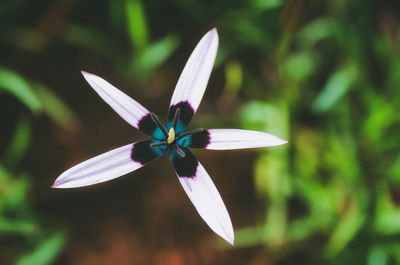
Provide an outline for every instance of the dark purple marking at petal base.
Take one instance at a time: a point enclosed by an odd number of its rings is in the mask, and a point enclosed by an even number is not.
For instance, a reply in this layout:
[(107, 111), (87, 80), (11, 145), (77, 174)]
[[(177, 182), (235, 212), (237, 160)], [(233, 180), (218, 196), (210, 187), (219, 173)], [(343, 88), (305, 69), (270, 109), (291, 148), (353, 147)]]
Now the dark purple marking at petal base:
[(135, 143), (131, 151), (131, 159), (136, 162), (137, 162), (143, 165), (148, 163), (157, 158), (165, 153), (165, 147), (150, 147), (150, 144), (155, 141), (151, 139), (152, 140), (148, 140)]
[(191, 138), (189, 147), (192, 148), (206, 148), (207, 146), (210, 142), (210, 135), (208, 131), (206, 130), (201, 131), (201, 132), (191, 135)]
[(153, 136), (153, 134), (155, 130), (157, 127), (154, 122), (153, 122), (151, 118), (151, 114), (149, 112), (148, 114), (141, 118), (138, 123), (138, 128), (143, 132), (151, 136)]
[(185, 154), (184, 158), (183, 156), (179, 155), (176, 149), (177, 148), (171, 148), (170, 151), (169, 155), (174, 167), (176, 172), (179, 177), (188, 178), (193, 178), (196, 176), (196, 172), (198, 164), (197, 160), (194, 156), (187, 148), (181, 147), (181, 148)]
[(182, 133), (187, 126), (191, 120), (194, 114), (194, 110), (193, 108), (188, 101), (183, 101), (171, 106), (169, 110), (168, 117), (168, 127), (169, 129), (171, 125), (172, 127), (172, 122), (173, 122), (176, 110), (179, 108), (180, 110), (179, 120), (176, 128), (176, 132), (178, 133)]

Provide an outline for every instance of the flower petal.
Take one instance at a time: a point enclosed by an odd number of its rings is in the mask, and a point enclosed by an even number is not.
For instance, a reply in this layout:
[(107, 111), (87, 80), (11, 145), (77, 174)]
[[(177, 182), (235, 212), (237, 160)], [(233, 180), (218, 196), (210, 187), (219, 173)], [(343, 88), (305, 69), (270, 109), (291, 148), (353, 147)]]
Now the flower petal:
[(151, 147), (148, 145), (155, 140), (146, 140), (117, 148), (83, 162), (71, 168), (60, 175), (56, 180), (52, 188), (73, 188), (91, 185), (107, 181), (119, 177), (137, 169), (165, 153), (165, 149), (162, 147)]
[(151, 121), (150, 113), (147, 109), (127, 95), (103, 79), (93, 74), (82, 71), (83, 76), (91, 86), (99, 95), (107, 103), (127, 122), (134, 127), (137, 128), (150, 135), (153, 136), (153, 133), (156, 128), (155, 124)]
[(199, 42), (189, 58), (179, 79), (172, 97), (168, 117), (168, 127), (170, 127), (176, 110), (179, 106), (181, 113), (181, 124), (178, 124), (177, 133), (182, 132), (189, 122), (196, 111), (201, 101), (209, 79), (216, 55), (218, 46), (218, 34), (216, 29), (214, 28), (207, 33)]
[(190, 200), (191, 200), (199, 214), (212, 230), (232, 245), (234, 244), (234, 233), (231, 221), (227, 210), (218, 191), (203, 166), (202, 166), (188, 149), (181, 147), (186, 156), (182, 157), (174, 147), (170, 152), (170, 158), (172, 162), (179, 180)]
[(201, 148), (215, 150), (242, 149), (248, 148), (267, 147), (281, 145), (288, 142), (273, 135), (262, 132), (257, 131), (234, 129), (211, 129), (209, 130), (205, 130), (199, 133), (192, 135), (186, 139), (186, 146), (193, 148)]

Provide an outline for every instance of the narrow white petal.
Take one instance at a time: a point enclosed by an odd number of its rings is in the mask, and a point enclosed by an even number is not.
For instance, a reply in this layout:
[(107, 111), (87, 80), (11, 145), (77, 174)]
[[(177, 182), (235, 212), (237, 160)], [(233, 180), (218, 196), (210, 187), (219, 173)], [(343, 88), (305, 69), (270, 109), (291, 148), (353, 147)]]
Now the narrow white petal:
[(179, 79), (171, 100), (171, 106), (187, 100), (196, 113), (196, 111), (201, 101), (209, 79), (216, 56), (218, 45), (218, 34), (216, 29), (214, 28), (204, 35), (204, 36), (197, 45), (187, 62)]
[(209, 142), (205, 148), (206, 149), (218, 150), (239, 149), (252, 148), (263, 147), (267, 147), (281, 145), (288, 142), (273, 135), (262, 132), (257, 131), (234, 129), (211, 129), (207, 130), (209, 134)]
[(103, 99), (107, 103), (127, 122), (135, 128), (139, 128), (138, 122), (150, 112), (140, 104), (112, 85), (103, 79), (95, 75), (82, 71), (83, 76), (92, 87)]
[(143, 166), (142, 164), (131, 159), (131, 154), (134, 144), (128, 144), (92, 158), (81, 163), (71, 168), (60, 175), (56, 180), (52, 188), (73, 188), (91, 185), (110, 180), (122, 176)]
[(191, 178), (177, 176), (186, 193), (192, 202), (199, 214), (212, 230), (232, 245), (234, 244), (234, 233), (230, 217), (222, 199), (214, 184), (206, 171), (202, 165), (198, 163), (195, 177)]

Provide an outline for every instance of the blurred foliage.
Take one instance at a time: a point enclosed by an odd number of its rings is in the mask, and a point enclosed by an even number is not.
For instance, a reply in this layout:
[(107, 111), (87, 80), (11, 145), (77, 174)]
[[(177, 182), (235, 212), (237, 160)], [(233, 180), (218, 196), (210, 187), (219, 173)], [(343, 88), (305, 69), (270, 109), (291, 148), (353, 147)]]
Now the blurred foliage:
[[(263, 89), (271, 92), (264, 102), (249, 102), (242, 107), (240, 119), (243, 127), (251, 129), (262, 129), (288, 138), (290, 145), (283, 149), (261, 151), (255, 166), (255, 184), (260, 196), (260, 200), (265, 201), (267, 215), (261, 219), (264, 225), (244, 229), (238, 233), (238, 245), (246, 246), (263, 243), (270, 248), (283, 251), (289, 246), (306, 246), (316, 240), (322, 244), (315, 246), (313, 262), (330, 261), (336, 264), (349, 264), (354, 261), (363, 264), (392, 264), (400, 262), (399, 255), (395, 250), (400, 247), (399, 234), (400, 223), (397, 218), (400, 210), (398, 199), (398, 170), (399, 142), (398, 133), (400, 126), (398, 114), (399, 89), (395, 80), (400, 72), (391, 70), (397, 63), (400, 50), (398, 15), (399, 10), (374, 9), (374, 3), (358, 1), (332, 1), (323, 7), (325, 14), (318, 14), (321, 10), (321, 5), (296, 1), (288, 1), (283, 9), (283, 14), (300, 12), (298, 20), (290, 23), (294, 18), (282, 17), (283, 32), (287, 34), (287, 39), (276, 38), (272, 40), (279, 53), (264, 64), (278, 65), (273, 75), (266, 73), (269, 86)], [(319, 16), (306, 17), (308, 13), (314, 13)], [(271, 35), (271, 31), (265, 31), (266, 38)], [(303, 4), (307, 4), (307, 11), (303, 10)], [(261, 53), (270, 51), (260, 48)], [(353, 16), (357, 9), (357, 19)]]
[[(64, 51), (83, 63), (70, 68), (92, 67), (100, 72), (112, 73), (130, 84), (156, 83), (157, 79), (170, 79), (161, 69), (171, 68), (176, 77), (183, 66), (171, 62), (177, 48), (189, 51), (197, 40), (211, 27), (217, 26), (221, 39), (213, 80), (224, 77), (225, 83), (216, 102), (229, 109), (214, 119), (216, 124), (229, 124), (237, 128), (261, 130), (277, 135), (289, 141), (287, 146), (258, 150), (254, 166), (254, 187), (260, 207), (257, 223), (249, 227), (236, 228), (236, 248), (249, 248), (260, 245), (267, 264), (354, 264), (383, 265), (400, 263), (400, 92), (400, 4), (395, 1), (324, 1), (308, 0), (194, 1), (176, 0), (171, 2), (128, 0), (79, 1), (66, 0), (40, 1), (34, 6), (26, 0), (0, 2), (1, 51), (0, 82), (1, 97), (19, 111), (9, 116), (11, 134), (1, 139), (0, 186), (0, 244), (7, 246), (0, 253), (10, 264), (52, 264), (67, 241), (62, 228), (47, 227), (49, 220), (40, 219), (32, 208), (30, 198), (35, 177), (25, 170), (22, 162), (34, 139), (34, 126), (43, 115), (57, 128), (71, 133), (79, 129), (80, 122), (62, 95), (69, 95), (55, 86), (69, 87), (69, 77), (44, 73), (39, 69), (56, 53)], [(171, 94), (171, 88), (150, 90), (158, 95)], [(3, 104), (2, 112), (8, 111)], [(64, 60), (57, 65), (71, 61)]]
[(35, 94), (33, 93), (31, 88), (24, 78), (13, 72), (5, 69), (0, 69), (0, 88), (5, 91), (12, 94), (25, 104), (26, 106), (30, 108), (32, 112), (37, 112), (43, 109), (41, 103)]

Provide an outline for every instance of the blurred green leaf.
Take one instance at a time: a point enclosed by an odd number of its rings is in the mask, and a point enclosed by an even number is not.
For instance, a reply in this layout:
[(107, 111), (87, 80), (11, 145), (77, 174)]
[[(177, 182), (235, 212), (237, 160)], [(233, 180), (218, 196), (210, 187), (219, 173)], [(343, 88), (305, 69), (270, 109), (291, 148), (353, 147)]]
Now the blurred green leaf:
[(282, 6), (284, 2), (283, 0), (252, 0), (251, 2), (252, 6), (259, 10), (263, 10), (263, 11), (276, 8)]
[(297, 220), (293, 220), (290, 224), (288, 228), (288, 234), (287, 232), (288, 241), (292, 242), (296, 242), (300, 241), (305, 240), (312, 235), (315, 231), (314, 218), (312, 217), (308, 217), (310, 218), (302, 218)]
[(37, 231), (38, 227), (37, 226), (34, 222), (22, 220), (8, 219), (6, 219), (0, 216), (0, 233), (16, 234), (29, 235), (30, 235)]
[(305, 79), (310, 75), (312, 74), (315, 69), (317, 63), (316, 60), (316, 55), (311, 52), (304, 52), (302, 53), (297, 53), (292, 55), (287, 58), (283, 65), (284, 69), (287, 73), (290, 76), (294, 79), (298, 81), (304, 80)]
[(273, 104), (260, 101), (252, 101), (246, 104), (241, 108), (239, 117), (242, 127), (248, 129), (262, 131), (277, 135), (282, 138), (287, 140), (289, 133), (288, 112), (286, 102), (277, 102)]
[(396, 105), (389, 104), (389, 100), (383, 98), (377, 95), (366, 92), (367, 97), (369, 104), (369, 112), (363, 125), (362, 131), (366, 138), (371, 142), (375, 142), (382, 138), (387, 130), (396, 120), (400, 120), (398, 116), (398, 110)]
[(355, 82), (357, 78), (357, 71), (355, 67), (351, 65), (346, 66), (346, 67), (339, 69), (332, 74), (325, 85), (322, 90), (314, 101), (312, 105), (312, 110), (318, 113), (323, 113), (327, 111), (337, 103), (346, 93)]
[(394, 258), (394, 259), (399, 265), (400, 261), (400, 244), (398, 242), (394, 242), (396, 243), (388, 244), (385, 247), (385, 248), (388, 254), (390, 254), (390, 256)]
[(389, 235), (400, 234), (400, 207), (393, 203), (389, 190), (388, 185), (378, 185), (377, 194), (376, 213), (374, 223), (374, 228), (379, 234), (384, 235)]
[(400, 155), (398, 155), (395, 160), (391, 164), (388, 169), (388, 176), (390, 180), (393, 180), (397, 182), (398, 183), (400, 183)]
[[(249, 47), (256, 48), (259, 50), (263, 50), (270, 45), (271, 41), (269, 34), (265, 34), (265, 29), (256, 24), (255, 24), (253, 20), (247, 18), (248, 14), (241, 10), (239, 11), (233, 11), (227, 14), (227, 17), (229, 17), (229, 21), (226, 26), (230, 28), (235, 32), (236, 32), (236, 36), (240, 42), (246, 47), (251, 48)], [(243, 13), (246, 15), (241, 15)]]
[[(295, 189), (301, 197), (306, 201), (309, 208), (310, 212), (309, 216), (303, 219), (298, 225), (303, 225), (309, 228), (306, 229), (318, 230), (325, 229), (330, 226), (335, 218), (336, 209), (335, 206), (335, 201), (336, 199), (334, 189), (337, 187), (334, 185), (326, 187), (319, 183), (317, 179), (307, 179), (296, 177), (293, 181)], [(292, 233), (296, 233), (296, 231), (292, 231)]]
[[(353, 185), (355, 186), (360, 184), (360, 174), (361, 170), (359, 166), (360, 162), (358, 161), (357, 150), (357, 144), (355, 140), (351, 135), (342, 134), (338, 135), (337, 131), (332, 131), (325, 135), (325, 151), (323, 157), (325, 164), (325, 168), (330, 169), (331, 173), (337, 175), (342, 180), (346, 181), (346, 185)], [(359, 191), (361, 191), (361, 187), (359, 187)]]
[(28, 202), (26, 199), (28, 196), (28, 190), (30, 186), (30, 183), (27, 179), (25, 174), (19, 174), (21, 175), (14, 174), (9, 170), (2, 164), (0, 164), (0, 215), (3, 210), (9, 210), (17, 212), (23, 212), (26, 208)]
[(305, 47), (309, 47), (314, 46), (318, 42), (326, 38), (333, 36), (337, 27), (334, 20), (330, 18), (326, 17), (322, 17), (314, 20), (310, 23), (303, 27), (298, 34), (299, 42)]
[(27, 118), (23, 117), (19, 119), (19, 120), (16, 126), (15, 132), (12, 139), (9, 144), (3, 156), (3, 160), (14, 165), (24, 156), (27, 149), (29, 145), (31, 138), (31, 126), (30, 122)]
[(42, 105), (29, 83), (22, 76), (15, 72), (8, 70), (4, 68), (0, 68), (0, 91), (3, 90), (10, 93), (16, 97), (29, 108), (32, 112), (37, 113), (42, 110)]
[(29, 186), (30, 188), (30, 182), (23, 173), (21, 176), (14, 176), (10, 173), (8, 173), (8, 178), (4, 179), (4, 183), (0, 190), (2, 195), (0, 200), (3, 200), (4, 206), (5, 208), (13, 210), (17, 212), (25, 210), (29, 202), (27, 201)]
[(133, 51), (140, 53), (147, 46), (148, 40), (148, 32), (146, 22), (145, 13), (142, 4), (140, 0), (126, 0), (126, 6), (125, 10), (126, 10), (127, 23), (129, 34), (133, 47)]
[(367, 258), (367, 265), (386, 265), (388, 260), (388, 256), (385, 250), (381, 247), (374, 247), (369, 253), (368, 257)]
[(285, 243), (288, 225), (287, 206), (287, 198), (291, 190), (291, 183), (288, 178), (286, 153), (283, 149), (281, 152), (268, 153), (261, 156), (257, 161), (255, 167), (255, 186), (261, 201), (268, 200), (268, 206), (264, 226), (263, 237), (266, 243), (267, 242), (272, 246), (278, 246)]
[(241, 65), (241, 64), (236, 61), (231, 61), (226, 64), (225, 69), (225, 79), (226, 81), (222, 97), (226, 102), (229, 102), (233, 100), (237, 95), (239, 91), (243, 81), (243, 71)]
[(138, 56), (133, 62), (132, 71), (136, 76), (141, 76), (142, 79), (144, 74), (146, 76), (151, 73), (154, 69), (160, 65), (171, 55), (178, 45), (179, 40), (176, 36), (170, 35), (163, 39), (153, 44), (147, 46)]
[(250, 227), (240, 228), (236, 228), (235, 231), (235, 248), (246, 247), (250, 247), (255, 245), (264, 243), (265, 241), (264, 230), (265, 232), (265, 226), (252, 226)]
[(335, 256), (346, 247), (347, 244), (354, 238), (356, 234), (361, 228), (365, 220), (365, 216), (358, 207), (358, 205), (353, 201), (342, 218), (339, 221), (333, 232), (325, 249), (326, 254), (330, 257)]
[(320, 162), (320, 156), (322, 149), (321, 150), (323, 136), (322, 132), (317, 131), (310, 128), (298, 128), (295, 136), (294, 143), (291, 144), (295, 146), (296, 155), (297, 154), (294, 158), (294, 166), (298, 175), (301, 177), (308, 178), (317, 174), (318, 167)]
[(230, 94), (236, 94), (242, 84), (243, 75), (241, 66), (238, 62), (234, 61), (232, 62), (228, 62), (225, 68), (226, 84), (225, 89), (229, 91)]
[(15, 264), (18, 265), (48, 265), (52, 264), (57, 257), (65, 243), (65, 239), (64, 234), (58, 233), (53, 235), (38, 243), (37, 247), (33, 251), (22, 256)]
[(400, 209), (384, 209), (386, 210), (381, 210), (377, 216), (376, 221), (376, 228), (378, 232), (386, 235), (395, 234), (399, 234), (400, 232)]

